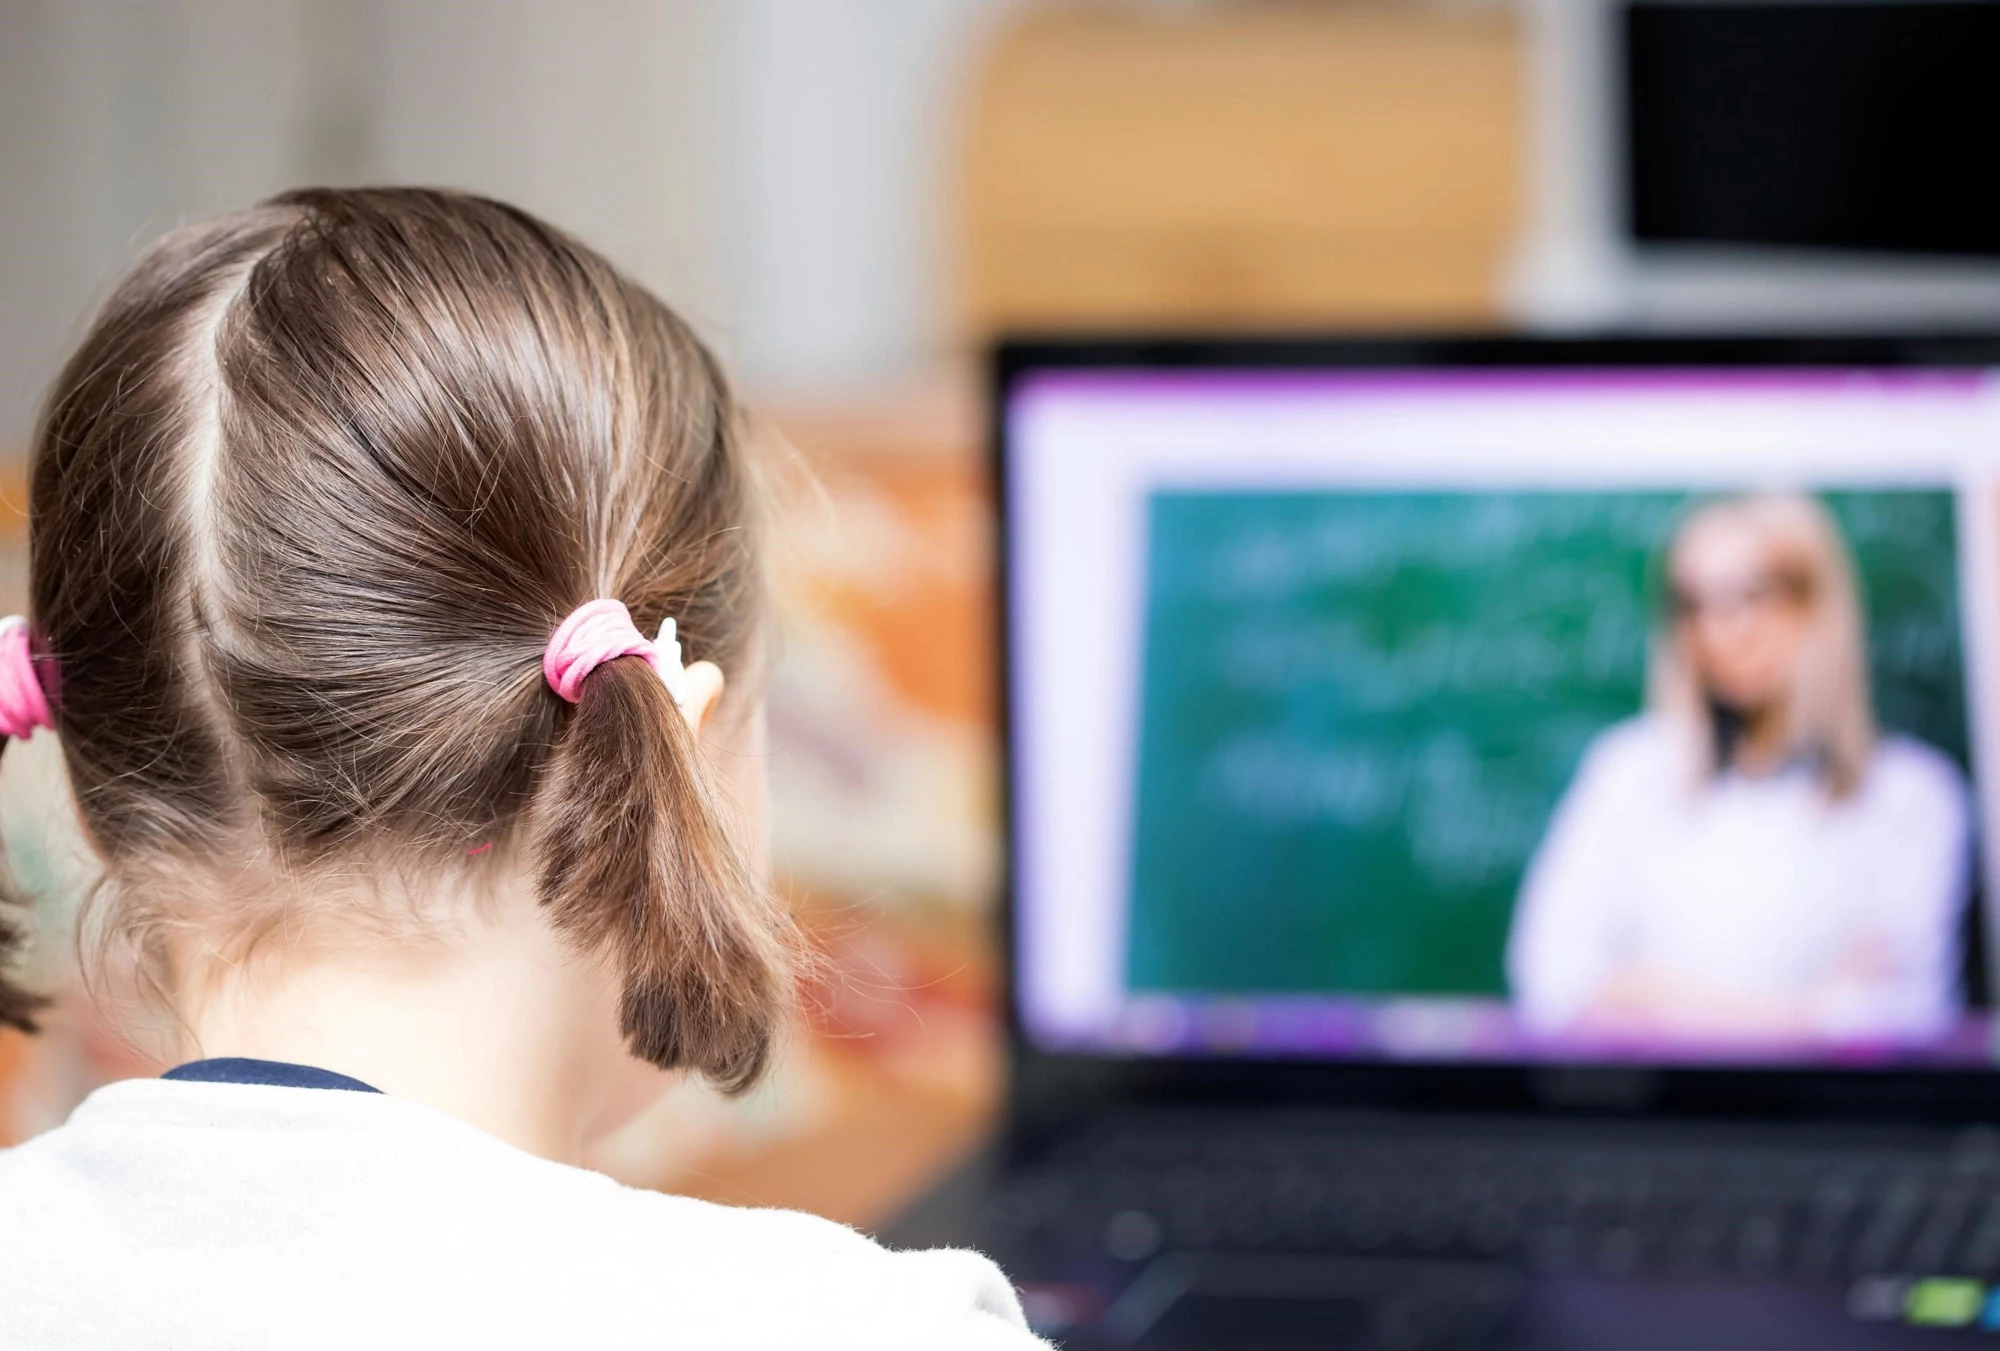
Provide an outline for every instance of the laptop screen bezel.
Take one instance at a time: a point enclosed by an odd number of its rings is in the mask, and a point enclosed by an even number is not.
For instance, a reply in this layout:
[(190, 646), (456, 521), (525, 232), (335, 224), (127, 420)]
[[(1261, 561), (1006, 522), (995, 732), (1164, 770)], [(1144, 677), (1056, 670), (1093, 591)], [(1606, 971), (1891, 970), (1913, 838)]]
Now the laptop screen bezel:
[(1085, 370), (1147, 372), (1496, 368), (1837, 368), (2000, 370), (2000, 332), (1940, 335), (1815, 336), (1521, 337), (1483, 335), (1331, 336), (1020, 335), (999, 340), (988, 352), (990, 486), (998, 515), (994, 568), (1003, 847), (997, 912), (1011, 1119), (1021, 1126), (1119, 1106), (1179, 1104), (1518, 1113), (1590, 1114), (1944, 1123), (1969, 1123), (2000, 1118), (2000, 1069), (1847, 1070), (1572, 1063), (1550, 1064), (1113, 1056), (1049, 1052), (1032, 1043), (1023, 1024), (1016, 978), (1018, 773), (1012, 672), (1013, 594), (1010, 586), (1009, 409), (1017, 386), (1032, 373)]

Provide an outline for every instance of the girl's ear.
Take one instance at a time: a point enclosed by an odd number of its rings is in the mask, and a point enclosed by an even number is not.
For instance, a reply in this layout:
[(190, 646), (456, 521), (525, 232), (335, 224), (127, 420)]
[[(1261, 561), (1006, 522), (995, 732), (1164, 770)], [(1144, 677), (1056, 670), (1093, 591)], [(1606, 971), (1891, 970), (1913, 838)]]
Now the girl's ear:
[(720, 704), (725, 685), (725, 678), (720, 668), (711, 661), (697, 661), (685, 669), (685, 698), (681, 705), (681, 709), (692, 731), (699, 735)]

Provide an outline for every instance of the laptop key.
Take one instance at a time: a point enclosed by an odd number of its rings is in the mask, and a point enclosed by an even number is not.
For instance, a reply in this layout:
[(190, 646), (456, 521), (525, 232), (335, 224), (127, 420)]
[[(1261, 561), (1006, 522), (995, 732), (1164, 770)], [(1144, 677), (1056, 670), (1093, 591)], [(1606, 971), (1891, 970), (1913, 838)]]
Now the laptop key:
[(1893, 1266), (1907, 1236), (1921, 1214), (1925, 1198), (1914, 1182), (1902, 1182), (1894, 1187), (1860, 1235), (1851, 1253), (1850, 1267), (1858, 1273), (1888, 1270)]
[(1747, 1275), (1764, 1276), (1777, 1269), (1781, 1261), (1784, 1226), (1782, 1214), (1774, 1208), (1763, 1208), (1743, 1216), (1736, 1227), (1733, 1257), (1737, 1269)]
[(2000, 1196), (1988, 1202), (1975, 1225), (1970, 1230), (1959, 1258), (1959, 1266), (1971, 1275), (1991, 1277), (2000, 1274)]
[(1938, 1272), (1944, 1270), (1960, 1233), (1972, 1208), (1971, 1198), (1963, 1191), (1954, 1190), (1938, 1198), (1917, 1226), (1904, 1263), (1910, 1270), (1920, 1272)]
[(1359, 1251), (1375, 1251), (1387, 1245), (1392, 1233), (1392, 1219), (1386, 1207), (1372, 1196), (1354, 1201), (1341, 1212), (1341, 1235), (1348, 1245)]
[(1616, 1277), (1632, 1275), (1639, 1267), (1644, 1253), (1644, 1242), (1639, 1230), (1623, 1225), (1605, 1229), (1596, 1235), (1591, 1246), (1591, 1268), (1599, 1274)]
[(1151, 1257), (1159, 1250), (1165, 1235), (1163, 1227), (1156, 1217), (1142, 1210), (1124, 1210), (1114, 1213), (1106, 1223), (1102, 1243), (1105, 1253), (1118, 1262), (1136, 1263)]
[(1717, 1265), (1730, 1227), (1731, 1214), (1724, 1208), (1712, 1204), (1699, 1207), (1690, 1213), (1673, 1240), (1670, 1253), (1670, 1263), (1675, 1270), (1685, 1273), (1699, 1272)]
[(1550, 1223), (1536, 1228), (1529, 1233), (1526, 1254), (1531, 1268), (1546, 1274), (1558, 1274), (1575, 1270), (1580, 1265), (1582, 1246), (1578, 1232), (1568, 1224)]
[(1473, 1248), (1484, 1255), (1497, 1256), (1511, 1252), (1520, 1241), (1524, 1225), (1521, 1211), (1518, 1207), (1499, 1202), (1490, 1202), (1475, 1209), (1467, 1219), (1466, 1234)]

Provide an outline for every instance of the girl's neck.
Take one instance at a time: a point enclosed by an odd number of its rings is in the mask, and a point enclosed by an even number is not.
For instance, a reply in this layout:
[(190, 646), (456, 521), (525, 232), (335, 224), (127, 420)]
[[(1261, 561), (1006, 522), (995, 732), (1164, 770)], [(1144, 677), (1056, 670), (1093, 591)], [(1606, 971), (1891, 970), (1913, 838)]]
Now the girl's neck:
[(582, 1049), (602, 1042), (615, 1021), (615, 981), (568, 950), (528, 904), (508, 904), (496, 916), (471, 920), (448, 940), (420, 941), (392, 954), (344, 948), (261, 954), (252, 964), (209, 979), (202, 1000), (185, 1009), (184, 1059), (237, 1056), (310, 1065), (351, 1076), (390, 1094), (437, 1108), (523, 1150), (557, 1161), (578, 1164), (606, 1109), (603, 1076)]

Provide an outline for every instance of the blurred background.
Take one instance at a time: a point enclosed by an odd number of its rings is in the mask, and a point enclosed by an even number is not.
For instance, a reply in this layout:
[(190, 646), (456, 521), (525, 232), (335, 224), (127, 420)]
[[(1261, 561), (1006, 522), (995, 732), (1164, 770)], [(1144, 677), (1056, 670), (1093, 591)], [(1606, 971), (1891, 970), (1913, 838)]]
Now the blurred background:
[[(1605, 59), (1606, 5), (1592, 0), (278, 0), (0, 0), (0, 570), (0, 610), (20, 607), (25, 447), (38, 396), (112, 277), (137, 247), (171, 225), (305, 183), (423, 182), (508, 198), (582, 235), (693, 319), (810, 470), (780, 533), (785, 639), (774, 702), (777, 855), (784, 886), (832, 960), (786, 1072), (748, 1101), (727, 1103), (691, 1086), (618, 1139), (599, 1163), (626, 1180), (739, 1202), (800, 1206), (863, 1225), (889, 1217), (980, 1138), (996, 1100), (1000, 1066), (990, 925), (997, 859), (989, 564), (978, 355), (997, 332), (1059, 329), (1460, 329), (1523, 325), (1815, 325), (1975, 319), (2000, 312), (1995, 268), (1952, 255), (1858, 265), (1820, 252), (1643, 251), (1621, 222)], [(67, 992), (46, 1038), (0, 1037), (0, 1144), (52, 1125), (98, 1081), (158, 1069), (110, 1038), (77, 995), (61, 939), (37, 955), (45, 983)], [(22, 756), (8, 756), (10, 830), (31, 834), (38, 803), (21, 801)]]

